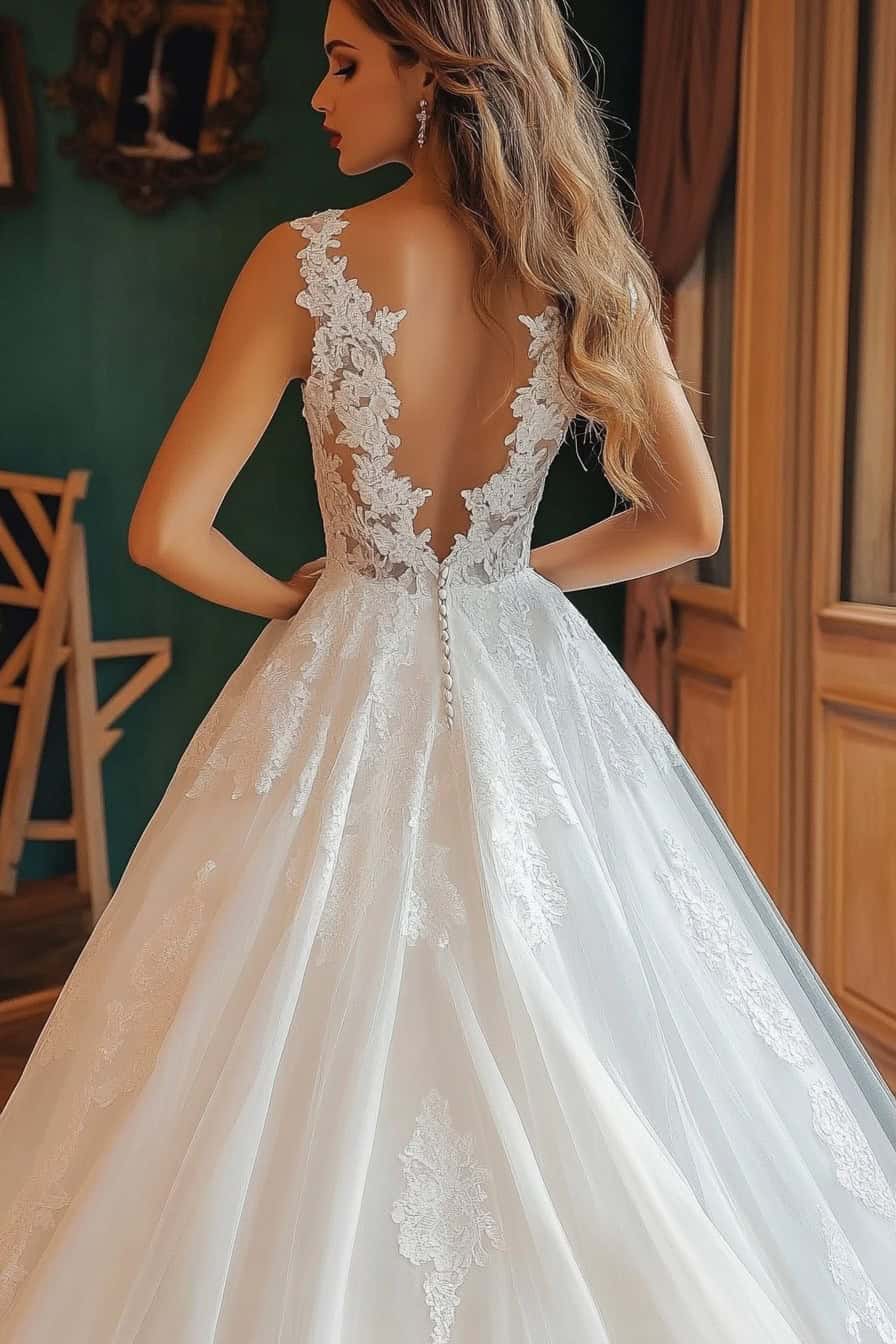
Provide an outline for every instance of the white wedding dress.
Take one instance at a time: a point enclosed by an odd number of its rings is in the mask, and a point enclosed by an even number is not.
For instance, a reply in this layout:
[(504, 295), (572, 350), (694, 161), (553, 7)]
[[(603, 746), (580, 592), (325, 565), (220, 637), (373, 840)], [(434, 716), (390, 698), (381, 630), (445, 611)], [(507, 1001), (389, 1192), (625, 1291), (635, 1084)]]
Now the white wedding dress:
[(0, 1119), (0, 1341), (9, 1344), (692, 1344), (896, 1344), (896, 1102), (663, 725), (568, 597), (528, 564), (534, 512), (572, 413), (559, 384), (560, 310), (519, 316), (529, 329), (530, 380), (517, 391), (503, 468), (463, 494), (469, 522), (442, 561), (414, 518), (428, 494), (392, 466), (399, 401), (383, 361), (400, 347), (403, 310), (379, 309), (346, 270), (341, 209), (294, 220), (303, 286), (296, 300), (315, 317), (314, 367), (302, 390), (328, 547), (324, 573), (295, 617), (268, 622), (201, 722), (66, 985)]

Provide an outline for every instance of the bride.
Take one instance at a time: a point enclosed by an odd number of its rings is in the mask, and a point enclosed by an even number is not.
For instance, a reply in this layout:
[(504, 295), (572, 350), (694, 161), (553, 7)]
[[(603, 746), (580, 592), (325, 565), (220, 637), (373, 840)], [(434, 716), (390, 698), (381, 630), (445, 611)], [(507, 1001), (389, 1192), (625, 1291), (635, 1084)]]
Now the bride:
[[(574, 41), (555, 0), (331, 0), (323, 37), (328, 69), (313, 97), (349, 176), (397, 160), (411, 169), (402, 187), (357, 209), (323, 208), (272, 227), (248, 257), (223, 310), (205, 360), (153, 463), (130, 524), (130, 555), (190, 591), (268, 622), (201, 720), (0, 1116), (0, 1342), (16, 1344), (624, 1344), (896, 1344), (896, 1102), (669, 734), (565, 593), (657, 571), (718, 547), (723, 515), (713, 470), (662, 336), (658, 279), (628, 231), (614, 190), (602, 119), (578, 77)], [(327, 549), (285, 582), (259, 568), (212, 525), (223, 499), (292, 381), (300, 382)], [(548, 471), (576, 415), (603, 432), (603, 472), (631, 507), (564, 539), (531, 549), (532, 527)]]

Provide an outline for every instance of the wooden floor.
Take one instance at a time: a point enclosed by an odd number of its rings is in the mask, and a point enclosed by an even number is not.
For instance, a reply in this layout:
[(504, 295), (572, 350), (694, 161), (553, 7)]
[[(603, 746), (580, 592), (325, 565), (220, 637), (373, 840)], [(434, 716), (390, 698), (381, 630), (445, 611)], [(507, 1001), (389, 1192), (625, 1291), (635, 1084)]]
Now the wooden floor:
[(0, 897), (0, 1110), (4, 1105), (15, 1085), (60, 990), (92, 931), (89, 896), (78, 891), (74, 875), (21, 882), (14, 897)]

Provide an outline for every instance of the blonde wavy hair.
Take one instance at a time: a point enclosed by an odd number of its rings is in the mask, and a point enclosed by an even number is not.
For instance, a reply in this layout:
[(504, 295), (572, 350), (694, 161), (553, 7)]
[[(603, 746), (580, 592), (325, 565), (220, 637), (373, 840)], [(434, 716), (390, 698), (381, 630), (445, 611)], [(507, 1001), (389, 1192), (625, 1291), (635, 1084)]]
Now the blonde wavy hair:
[[(628, 226), (611, 161), (604, 115), (579, 71), (575, 38), (588, 47), (560, 11), (561, 0), (350, 0), (361, 21), (391, 45), (397, 64), (420, 60), (435, 73), (436, 89), (430, 125), (445, 145), (453, 177), (451, 185), (456, 215), (473, 233), (481, 257), (472, 296), (477, 313), (488, 322), (491, 287), (508, 271), (551, 295), (562, 313), (565, 335), (561, 374), (564, 392), (577, 414), (587, 420), (586, 433), (603, 428), (602, 468), (612, 488), (636, 509), (652, 505), (651, 497), (637, 471), (643, 453), (668, 475), (657, 455), (648, 374), (657, 366), (649, 351), (644, 300), (660, 321), (663, 293), (653, 268)], [(639, 299), (633, 311), (631, 284)]]

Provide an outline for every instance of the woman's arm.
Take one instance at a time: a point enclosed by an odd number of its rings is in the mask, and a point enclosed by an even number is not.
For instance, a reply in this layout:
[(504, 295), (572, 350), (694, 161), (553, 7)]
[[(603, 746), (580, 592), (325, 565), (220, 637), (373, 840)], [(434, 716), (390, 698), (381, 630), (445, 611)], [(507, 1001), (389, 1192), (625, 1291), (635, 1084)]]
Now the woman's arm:
[(651, 351), (656, 366), (650, 391), (656, 413), (656, 451), (673, 479), (667, 480), (646, 454), (641, 479), (658, 506), (656, 511), (642, 511), (636, 522), (631, 508), (561, 539), (533, 549), (529, 560), (535, 570), (565, 591), (596, 587), (652, 574), (697, 557), (713, 554), (719, 547), (724, 518), (717, 482), (701, 429), (681, 388), (660, 325), (651, 313), (649, 320)]
[(266, 429), (290, 380), (307, 376), (313, 337), (313, 321), (309, 313), (295, 303), (296, 234), (286, 223), (269, 230), (248, 257), (226, 301), (201, 368), (161, 444), (135, 506), (127, 536), (131, 559), (196, 594), (223, 605), (269, 618), (289, 618), (304, 600), (297, 590), (256, 565), (212, 526), (222, 501)]

